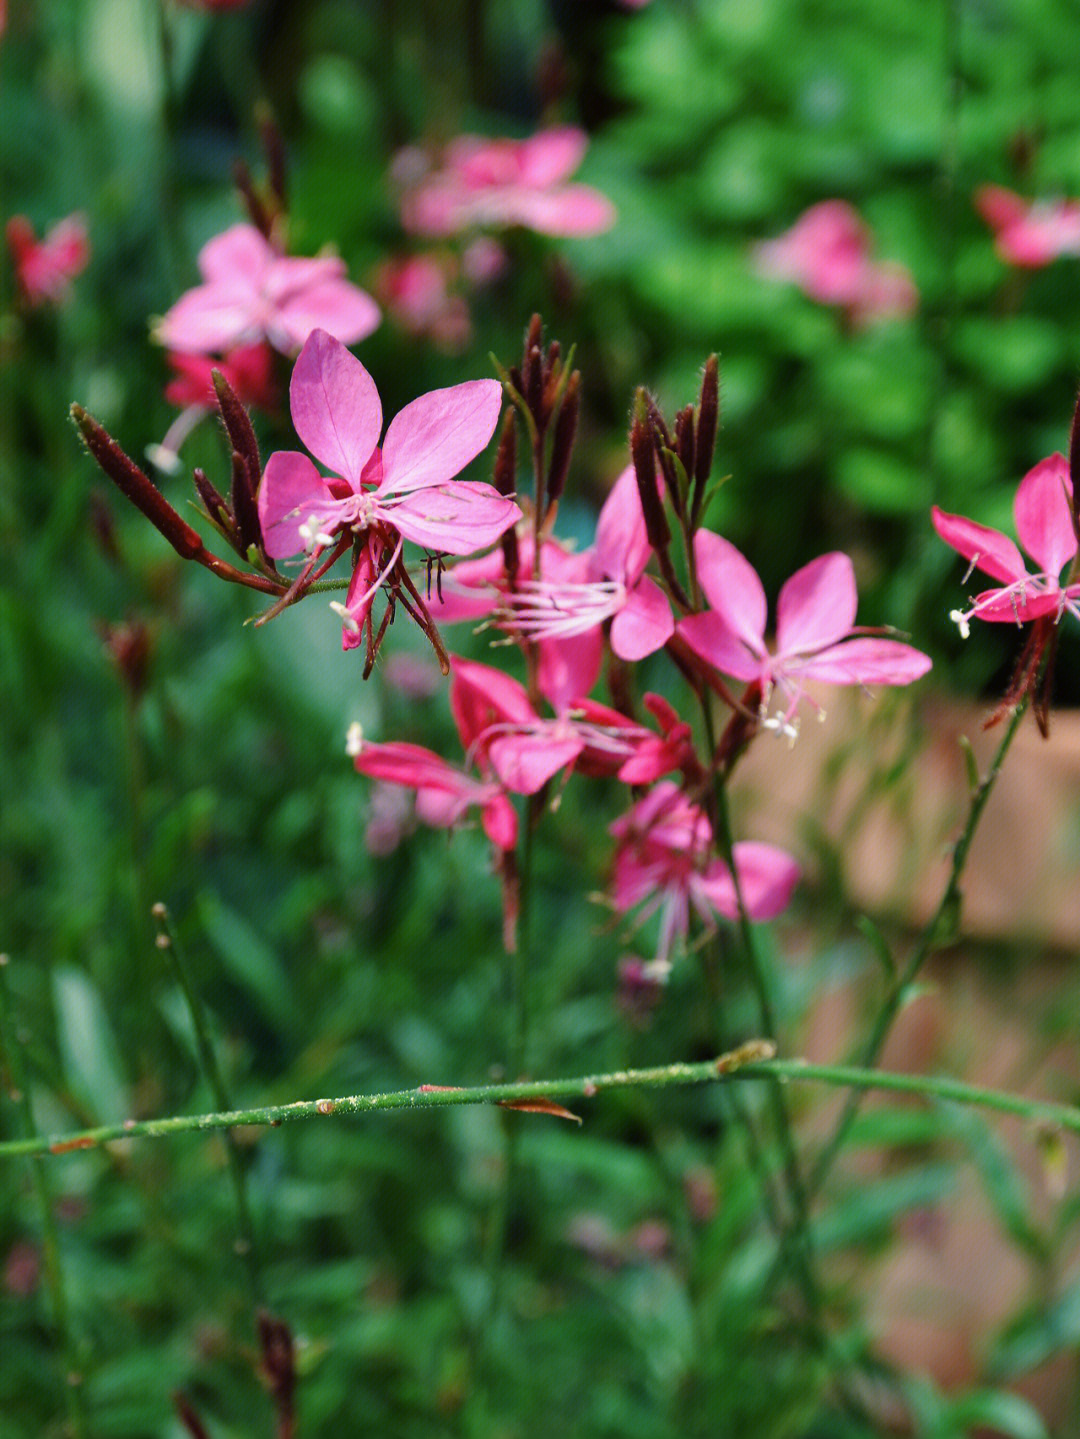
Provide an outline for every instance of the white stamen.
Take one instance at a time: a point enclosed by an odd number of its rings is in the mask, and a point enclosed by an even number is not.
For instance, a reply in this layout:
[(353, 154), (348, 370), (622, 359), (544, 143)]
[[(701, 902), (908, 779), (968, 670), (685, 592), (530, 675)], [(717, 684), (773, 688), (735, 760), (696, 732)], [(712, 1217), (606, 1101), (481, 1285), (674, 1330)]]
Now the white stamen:
[(329, 608), (341, 618), (343, 625), (352, 635), (357, 636), (361, 633), (360, 623), (350, 614), (343, 603), (336, 601), (330, 601)]
[(348, 757), (357, 757), (363, 750), (363, 733), (361, 723), (353, 721), (348, 727), (345, 744), (345, 752)]
[(961, 638), (965, 640), (970, 637), (970, 627), (967, 616), (962, 612), (956, 609), (949, 611), (949, 619), (957, 625)]

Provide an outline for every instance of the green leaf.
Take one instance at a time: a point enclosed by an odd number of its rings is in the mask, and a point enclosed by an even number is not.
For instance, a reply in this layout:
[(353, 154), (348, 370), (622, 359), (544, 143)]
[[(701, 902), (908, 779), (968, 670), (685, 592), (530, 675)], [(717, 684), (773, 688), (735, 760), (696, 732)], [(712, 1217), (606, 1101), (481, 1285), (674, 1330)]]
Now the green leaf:
[(213, 891), (205, 891), (198, 897), (197, 910), (199, 922), (232, 979), (257, 1001), (267, 1018), (286, 1031), (291, 1029), (296, 1017), (288, 975), (276, 955), (245, 919), (228, 906)]
[(53, 972), (53, 994), (57, 1020), (57, 1034), (63, 1073), (72, 1093), (99, 1122), (121, 1121), (129, 1111), (128, 1090), (118, 1049), (105, 1008), (95, 985), (83, 971), (64, 965)]

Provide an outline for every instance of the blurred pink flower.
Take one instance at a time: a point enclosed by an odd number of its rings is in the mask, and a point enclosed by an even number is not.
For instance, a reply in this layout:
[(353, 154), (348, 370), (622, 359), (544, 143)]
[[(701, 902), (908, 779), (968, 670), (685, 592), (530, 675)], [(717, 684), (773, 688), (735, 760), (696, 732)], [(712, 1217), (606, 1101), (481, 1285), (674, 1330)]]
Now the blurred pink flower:
[[(471, 135), (460, 136), (447, 147), (442, 169), (426, 175), (406, 191), (401, 207), (406, 230), (443, 237), (473, 228), (520, 226), (553, 236), (590, 236), (606, 231), (615, 223), (616, 213), (609, 199), (590, 186), (564, 183), (580, 164), (587, 145), (586, 134), (573, 126), (543, 131), (525, 140), (495, 139)], [(397, 173), (406, 174), (406, 166), (397, 164)]]
[(19, 290), (30, 306), (62, 301), (70, 290), (70, 280), (85, 268), (89, 260), (90, 250), (85, 220), (80, 214), (73, 214), (55, 224), (40, 241), (36, 238), (30, 220), (20, 215), (11, 217), (6, 224), (5, 235)]
[(164, 393), (167, 402), (179, 406), (203, 406), (211, 409), (216, 402), (211, 373), (215, 368), (222, 373), (241, 401), (268, 410), (274, 408), (279, 399), (273, 373), (273, 352), (266, 343), (234, 347), (220, 359), (204, 355), (169, 352), (165, 358), (176, 373), (166, 385)]
[(476, 380), (428, 393), (411, 402), (390, 422), (381, 449), (382, 407), (374, 382), (361, 363), (326, 331), (313, 330), (295, 364), (290, 385), (291, 412), (297, 433), (314, 456), (333, 472), (328, 479), (300, 452), (275, 452), (267, 462), (257, 500), (267, 555), (278, 560), (304, 551), (315, 555), (348, 530), (359, 536), (361, 546), (344, 606), (334, 605), (344, 622), (343, 646), (356, 646), (375, 594), (397, 568), (405, 538), (435, 553), (467, 554), (490, 545), (522, 515), (518, 507), (489, 484), (452, 479), (488, 444), (501, 411), (502, 387), (496, 380)]
[[(662, 781), (609, 827), (618, 842), (612, 886), (614, 908), (623, 913), (640, 907), (639, 923), (658, 910), (661, 914), (657, 961), (668, 964), (676, 939), (686, 941), (692, 908), (707, 924), (718, 914), (733, 921), (739, 914), (735, 884), (728, 866), (713, 853), (713, 834), (704, 811), (686, 797), (674, 782)], [(759, 921), (774, 918), (787, 906), (800, 873), (792, 857), (772, 845), (749, 841), (734, 844), (733, 854), (748, 918)]]
[(428, 336), (438, 347), (450, 353), (460, 352), (468, 346), (472, 336), (472, 322), (467, 302), (463, 296), (452, 293), (450, 287), (456, 266), (452, 257), (424, 254), (389, 260), (380, 267), (376, 279), (376, 289), (387, 311), (413, 336)]
[(824, 555), (798, 570), (782, 587), (777, 603), (776, 650), (771, 653), (766, 645), (767, 601), (760, 579), (748, 561), (729, 541), (702, 528), (694, 537), (694, 549), (700, 583), (712, 609), (681, 619), (677, 631), (693, 651), (723, 673), (745, 681), (760, 681), (765, 712), (775, 688), (786, 701), (783, 714), (762, 720), (763, 725), (793, 739), (798, 731), (797, 710), (806, 697), (805, 684), (814, 681), (838, 685), (909, 684), (931, 668), (930, 657), (899, 641), (860, 634), (854, 624), (858, 600), (851, 558), (839, 552)]
[(1080, 255), (1080, 201), (1054, 199), (1029, 202), (1001, 186), (986, 185), (977, 190), (974, 197), (975, 207), (994, 231), (995, 247), (1000, 257), (1011, 264), (1028, 268), (1047, 266), (1060, 255)]
[(870, 232), (852, 206), (841, 200), (828, 200), (812, 206), (781, 236), (755, 245), (753, 255), (758, 272), (770, 279), (793, 282), (818, 303), (842, 307), (856, 324), (912, 313), (918, 306), (918, 292), (908, 269), (894, 262), (872, 261)]
[(170, 350), (200, 354), (216, 353), (264, 340), (288, 355), (301, 347), (315, 328), (323, 329), (343, 344), (352, 344), (370, 334), (379, 323), (380, 311), (372, 298), (345, 278), (345, 263), (338, 257), (297, 258), (279, 254), (253, 225), (238, 224), (210, 240), (199, 253), (198, 264), (205, 282), (183, 294), (155, 327), (155, 337)]
[(1072, 513), (1072, 487), (1067, 460), (1057, 453), (1038, 463), (1021, 481), (1014, 500), (1014, 519), (1021, 544), (1040, 568), (1036, 574), (1029, 573), (1020, 550), (1008, 536), (965, 518), (932, 508), (932, 521), (939, 536), (975, 567), (1003, 584), (980, 594), (966, 611), (954, 610), (950, 615), (966, 639), (972, 618), (990, 622), (1009, 622), (1019, 625), (1042, 616), (1053, 616), (1056, 623), (1066, 611), (1080, 618), (1080, 582), (1061, 585), (1061, 571), (1074, 560), (1078, 548)]

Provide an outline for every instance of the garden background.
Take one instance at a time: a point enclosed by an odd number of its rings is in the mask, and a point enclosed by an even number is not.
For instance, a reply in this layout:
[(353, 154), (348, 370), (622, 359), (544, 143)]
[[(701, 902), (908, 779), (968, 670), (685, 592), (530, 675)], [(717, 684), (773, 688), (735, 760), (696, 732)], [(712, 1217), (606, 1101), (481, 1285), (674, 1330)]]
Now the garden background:
[[(880, 992), (879, 935), (902, 948), (944, 885), (943, 847), (963, 820), (962, 728), (985, 757), (994, 742), (977, 730), (1006, 690), (1018, 646), (1012, 625), (956, 633), (963, 564), (932, 532), (931, 503), (1010, 532), (1015, 484), (1041, 457), (1065, 448), (1080, 367), (1080, 245), (1040, 267), (1009, 264), (974, 199), (986, 184), (1045, 199), (1080, 195), (1080, 18), (1067, 0), (763, 0), (252, 1), (232, 7), (129, 0), (10, 0), (0, 47), (0, 208), (43, 232), (75, 211), (86, 220), (89, 261), (64, 290), (33, 304), (9, 249), (0, 283), (0, 730), (0, 910), (11, 1025), (40, 1132), (218, 1107), (200, 1068), (189, 1010), (156, 942), (151, 904), (168, 905), (235, 1105), (505, 1079), (511, 1020), (499, 890), (482, 833), (420, 830), (345, 757), (346, 729), (443, 748), (454, 736), (436, 665), (419, 632), (399, 622), (370, 681), (317, 598), (256, 629), (258, 599), (183, 563), (92, 466), (67, 415), (77, 400), (138, 460), (169, 431), (168, 365), (149, 328), (196, 280), (199, 247), (246, 214), (232, 176), (238, 159), (263, 188), (273, 125), (283, 139), (291, 253), (333, 248), (384, 310), (381, 326), (355, 347), (392, 415), (416, 395), (515, 363), (534, 311), (582, 372), (583, 414), (560, 529), (588, 543), (597, 507), (625, 464), (634, 387), (646, 385), (667, 415), (697, 399), (706, 356), (719, 352), (722, 414), (709, 523), (752, 557), (770, 597), (796, 568), (831, 548), (854, 555), (863, 623), (894, 625), (935, 660), (916, 691), (855, 698), (789, 748), (764, 736), (734, 801), (739, 821), (796, 852), (805, 873), (792, 908), (763, 934), (785, 1055), (847, 1060)], [(718, 1086), (609, 1093), (575, 1106), (584, 1126), (479, 1105), (237, 1131), (268, 1306), (296, 1341), (298, 1435), (922, 1435), (1075, 1434), (1080, 1316), (1074, 1150), (1039, 1130), (936, 1104), (878, 1101), (863, 1110), (814, 1223), (825, 1272), (828, 1348), (797, 1341), (762, 1287), (775, 1256), (756, 1185)], [(65, 1432), (64, 1372), (76, 1368), (90, 1435), (128, 1438), (195, 1433), (171, 1397), (179, 1391), (215, 1438), (275, 1433), (220, 1136), (123, 1142), (50, 1160), (45, 1170), (68, 1304), (65, 1356), (43, 1269), (43, 1226), (26, 1160), (0, 1162), (0, 1433), (13, 1438)], [(889, 1059), (1071, 1102), (1080, 1092), (1075, 730), (1055, 713), (1048, 744), (1033, 737), (982, 838), (991, 873), (968, 938), (938, 953)], [(526, 1073), (538, 1079), (709, 1058), (717, 1052), (712, 1002), (689, 955), (657, 992), (627, 988), (627, 929), (590, 896), (607, 882), (612, 789), (570, 782), (536, 843)], [(430, 240), (405, 231), (399, 206), (413, 166), (463, 132), (518, 137), (566, 123), (589, 133), (579, 179), (611, 199), (617, 223), (590, 239), (505, 231), (498, 263), (479, 273), (464, 236)], [(757, 247), (833, 198), (856, 207), (879, 259), (907, 268), (919, 295), (908, 313), (860, 316), (765, 274)], [(185, 516), (193, 464), (227, 484), (227, 455), (213, 418), (184, 440), (179, 474), (152, 473)], [(440, 277), (429, 312), (410, 311), (395, 286), (403, 259), (423, 254)], [(797, 1137), (813, 1151), (838, 1101), (792, 1085)], [(281, 365), (279, 400), (254, 416), (263, 451), (293, 446)], [(1062, 626), (1055, 704), (1080, 704), (1077, 637)], [(993, 899), (1034, 852), (1033, 878), (1005, 914)], [(745, 996), (734, 987), (726, 1023), (741, 1038), (755, 1033)], [(484, 657), (489, 636), (454, 631), (454, 649)], [(0, 1138), (21, 1133), (18, 1106), (4, 1094)]]

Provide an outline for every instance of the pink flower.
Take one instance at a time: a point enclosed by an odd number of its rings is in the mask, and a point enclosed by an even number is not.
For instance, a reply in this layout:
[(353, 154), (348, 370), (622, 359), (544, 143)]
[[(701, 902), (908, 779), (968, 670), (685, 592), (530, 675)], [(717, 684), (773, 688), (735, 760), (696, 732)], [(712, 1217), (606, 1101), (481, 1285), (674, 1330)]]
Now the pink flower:
[(875, 263), (871, 258), (870, 232), (851, 205), (841, 200), (828, 200), (810, 207), (783, 236), (757, 244), (753, 252), (758, 271), (769, 279), (792, 281), (817, 302), (845, 308), (854, 323), (909, 314), (918, 306), (918, 292), (907, 268), (893, 262)]
[(166, 358), (176, 374), (166, 385), (164, 393), (167, 402), (184, 407), (171, 425), (160, 443), (148, 445), (146, 453), (156, 467), (168, 473), (175, 473), (179, 468), (179, 449), (193, 429), (217, 405), (211, 371), (220, 370), (241, 402), (269, 410), (277, 408), (278, 392), (273, 373), (273, 352), (266, 343), (234, 348), (221, 359), (205, 355), (169, 353)]
[(976, 208), (994, 231), (995, 247), (1000, 257), (1009, 263), (1028, 268), (1037, 268), (1047, 265), (1060, 256), (1080, 254), (1080, 201), (1057, 199), (1028, 202), (1002, 186), (986, 185), (976, 191), (974, 201)]
[(428, 336), (438, 346), (451, 354), (467, 348), (472, 336), (472, 323), (467, 302), (463, 296), (451, 293), (449, 286), (453, 275), (451, 258), (432, 255), (417, 255), (388, 261), (379, 269), (377, 291), (391, 315), (410, 333), (416, 336)]
[(267, 554), (277, 560), (304, 551), (316, 553), (348, 530), (359, 536), (359, 555), (342, 614), (346, 649), (357, 643), (373, 597), (398, 564), (404, 539), (438, 553), (467, 554), (490, 545), (521, 516), (518, 507), (486, 483), (452, 480), (487, 444), (498, 420), (503, 390), (496, 380), (476, 380), (432, 392), (411, 402), (391, 421), (380, 449), (381, 405), (375, 384), (362, 364), (329, 334), (318, 328), (311, 333), (295, 365), (290, 386), (291, 411), (297, 433), (314, 456), (333, 473), (327, 479), (302, 452), (276, 452), (267, 463), (257, 499)]
[(590, 634), (610, 619), (610, 646), (617, 656), (632, 663), (659, 650), (673, 634), (675, 626), (668, 601), (660, 587), (643, 572), (651, 555), (633, 466), (628, 466), (619, 477), (600, 512), (594, 546), (573, 558), (571, 572), (559, 578), (521, 579), (513, 591), (507, 593), (505, 627), (532, 639), (563, 639)]
[(586, 236), (600, 233), (612, 227), (617, 216), (609, 200), (590, 186), (563, 183), (579, 167), (587, 145), (586, 133), (570, 126), (541, 132), (525, 140), (493, 139), (470, 135), (461, 136), (447, 147), (443, 168), (427, 176), (405, 195), (401, 212), (406, 230), (436, 236), (452, 235), (471, 228), (520, 226), (553, 236)]
[(765, 714), (774, 688), (779, 690), (787, 705), (782, 715), (763, 719), (763, 725), (793, 739), (798, 732), (797, 709), (806, 696), (804, 685), (814, 681), (838, 685), (909, 684), (931, 668), (930, 657), (898, 641), (860, 635), (854, 627), (858, 597), (851, 560), (839, 552), (823, 555), (797, 571), (783, 586), (778, 597), (775, 653), (766, 648), (767, 601), (761, 582), (751, 565), (730, 542), (702, 528), (693, 538), (699, 580), (712, 609), (680, 620), (677, 630), (692, 650), (723, 673), (745, 681), (760, 681)]
[[(739, 913), (735, 884), (728, 866), (714, 854), (712, 830), (705, 813), (688, 799), (672, 781), (662, 781), (609, 828), (618, 842), (611, 897), (617, 910), (624, 913), (641, 906), (639, 923), (659, 909), (661, 917), (657, 959), (667, 964), (676, 938), (686, 940), (692, 908), (708, 924), (717, 914), (735, 920)], [(741, 892), (749, 919), (772, 919), (786, 907), (799, 876), (799, 867), (788, 854), (770, 845), (749, 841), (735, 844), (733, 852)]]
[(358, 726), (352, 726), (346, 749), (353, 757), (357, 771), (388, 784), (400, 785), (416, 790), (416, 814), (423, 822), (434, 827), (452, 827), (460, 822), (469, 808), (479, 806), (484, 830), (493, 844), (503, 850), (513, 850), (517, 839), (517, 815), (500, 783), (476, 778), (456, 768), (436, 754), (419, 746), (402, 742), (370, 744), (363, 740)]
[(215, 353), (264, 340), (287, 355), (302, 346), (314, 328), (321, 328), (346, 345), (366, 337), (379, 324), (380, 312), (372, 298), (346, 279), (344, 262), (336, 257), (297, 258), (280, 255), (253, 225), (237, 224), (208, 242), (201, 250), (197, 261), (205, 282), (184, 294), (158, 323), (155, 337), (170, 350), (200, 354)]
[(30, 306), (62, 301), (70, 290), (70, 281), (86, 267), (90, 253), (85, 221), (81, 215), (73, 214), (54, 225), (40, 241), (36, 239), (31, 222), (23, 216), (13, 216), (7, 222), (5, 233), (19, 289)]
[(1066, 611), (1080, 618), (1080, 582), (1061, 584), (1061, 572), (1077, 555), (1077, 540), (1072, 517), (1072, 487), (1066, 458), (1056, 453), (1037, 464), (1021, 481), (1014, 500), (1015, 527), (1022, 545), (1040, 568), (1036, 574), (1029, 573), (1019, 549), (1009, 537), (974, 521), (933, 508), (932, 518), (937, 534), (971, 563), (969, 568), (977, 568), (1002, 583), (1001, 587), (982, 592), (967, 611), (953, 610), (950, 615), (965, 639), (970, 635), (970, 619), (1021, 624), (1042, 616), (1053, 616), (1056, 623)]

